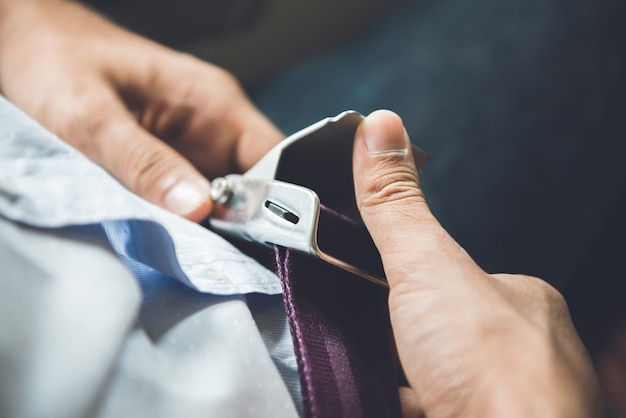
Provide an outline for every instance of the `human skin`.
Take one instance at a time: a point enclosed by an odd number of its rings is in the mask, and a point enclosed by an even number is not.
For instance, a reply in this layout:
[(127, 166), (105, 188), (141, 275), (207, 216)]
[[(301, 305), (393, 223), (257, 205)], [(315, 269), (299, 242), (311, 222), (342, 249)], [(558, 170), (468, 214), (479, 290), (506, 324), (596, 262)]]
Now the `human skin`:
[(284, 136), (250, 102), (235, 79), (223, 69), (171, 50), (119, 27), (77, 3), (63, 0), (0, 0), (0, 91), (8, 99), (43, 125), (107, 170), (129, 189), (147, 200), (195, 221), (205, 218), (211, 210), (208, 178), (248, 169)]
[(377, 111), (370, 115), (357, 130), (354, 149), (354, 172), (357, 202), (363, 218), (381, 254), (390, 289), (389, 298), (390, 317), (399, 357), (411, 388), (400, 389), (405, 416), (452, 417), (587, 417), (599, 415), (601, 402), (597, 383), (590, 360), (572, 324), (565, 301), (558, 291), (539, 278), (505, 274), (489, 275), (478, 267), (471, 258), (445, 231), (430, 212), (420, 186), (410, 149), (410, 143), (400, 117), (388, 111)]
[[(428, 209), (409, 150), (408, 138), (399, 118), (388, 112), (376, 112), (358, 129), (354, 158), (357, 198), (363, 218), (381, 252), (390, 288), (389, 303), (392, 325), (400, 359), (411, 387), (401, 390), (406, 415), (426, 414), (430, 417), (489, 416), (593, 417), (599, 409), (597, 386), (590, 361), (572, 326), (562, 295), (539, 279), (525, 276), (489, 275), (480, 269), (437, 222)], [(122, 29), (74, 2), (58, 0), (0, 0), (0, 91), (31, 116), (113, 174), (132, 191), (154, 203), (196, 221), (204, 218), (211, 210), (206, 178), (247, 169), (283, 136), (248, 100), (235, 80), (224, 70), (168, 49)]]

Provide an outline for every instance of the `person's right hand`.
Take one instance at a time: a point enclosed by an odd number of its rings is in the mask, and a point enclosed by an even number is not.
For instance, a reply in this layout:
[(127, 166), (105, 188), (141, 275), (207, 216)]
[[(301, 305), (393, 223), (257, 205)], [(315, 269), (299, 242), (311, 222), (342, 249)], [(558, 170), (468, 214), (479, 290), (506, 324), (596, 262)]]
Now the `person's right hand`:
[(235, 79), (224, 70), (186, 55), (173, 51), (123, 29), (74, 2), (61, 0), (0, 0), (0, 89), (7, 98), (43, 125), (106, 169), (129, 189), (144, 198), (171, 211), (197, 221), (205, 218), (211, 208), (207, 178), (247, 170), (283, 136), (249, 101)]
[(389, 304), (392, 327), (401, 363), (411, 388), (400, 390), (406, 416), (451, 417), (590, 417), (599, 411), (598, 388), (590, 360), (572, 325), (566, 304), (560, 293), (539, 278), (515, 275), (489, 275), (479, 268), (470, 257), (444, 230), (430, 212), (419, 184), (408, 137), (399, 116), (387, 111), (377, 111), (367, 117), (357, 131), (354, 148), (354, 174), (357, 200), (361, 214), (381, 254), (390, 289)]

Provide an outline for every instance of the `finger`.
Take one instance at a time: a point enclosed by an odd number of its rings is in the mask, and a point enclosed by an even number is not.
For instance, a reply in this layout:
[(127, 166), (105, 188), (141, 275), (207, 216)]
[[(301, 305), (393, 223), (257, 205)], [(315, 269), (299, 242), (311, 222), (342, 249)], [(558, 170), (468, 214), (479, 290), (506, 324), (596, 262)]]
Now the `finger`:
[(246, 99), (243, 104), (239, 107), (235, 113), (235, 119), (241, 123), (239, 138), (236, 149), (236, 164), (240, 172), (246, 172), (273, 147), (285, 137), (251, 102)]
[(88, 144), (83, 151), (92, 159), (106, 169), (130, 190), (145, 199), (174, 213), (198, 222), (208, 215), (212, 206), (209, 196), (209, 182), (185, 159), (168, 146), (143, 129), (115, 96), (111, 95), (97, 108), (91, 110), (91, 117), (81, 135), (89, 139)]
[[(210, 177), (247, 170), (285, 136), (251, 103), (237, 80), (225, 70), (192, 57), (173, 53), (156, 46), (157, 50), (156, 59), (148, 60), (122, 79), (116, 77), (115, 84), (130, 97), (142, 104), (142, 125), (156, 136), (173, 146), (190, 160), (194, 166)], [(165, 68), (162, 62), (169, 63)], [(157, 74), (150, 77), (145, 74)], [(153, 68), (160, 68), (156, 73)]]
[(357, 204), (366, 225), (382, 257), (388, 281), (391, 287), (407, 280), (429, 286), (454, 286), (462, 275), (449, 273), (449, 279), (441, 280), (442, 275), (447, 271), (476, 267), (468, 256), (444, 230), (430, 212), (420, 185), (412, 154), (410, 141), (400, 118), (392, 112), (382, 110), (370, 114), (358, 128), (355, 140), (353, 163)]
[[(225, 70), (208, 63), (199, 61), (194, 58), (190, 58), (194, 65), (194, 74), (197, 70), (196, 97), (196, 108), (199, 113), (198, 121), (214, 119), (219, 125), (230, 127), (234, 132), (234, 160), (232, 166), (242, 173), (250, 168), (275, 145), (285, 137), (272, 122), (264, 115), (258, 109), (250, 100), (244, 91), (239, 82), (232, 74)], [(219, 119), (211, 112), (220, 114)]]

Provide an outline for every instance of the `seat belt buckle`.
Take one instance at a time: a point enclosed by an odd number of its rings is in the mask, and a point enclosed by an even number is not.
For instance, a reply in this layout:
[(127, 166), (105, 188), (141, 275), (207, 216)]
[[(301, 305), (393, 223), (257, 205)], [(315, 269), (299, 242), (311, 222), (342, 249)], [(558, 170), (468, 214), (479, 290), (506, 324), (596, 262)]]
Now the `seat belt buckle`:
[[(215, 205), (208, 222), (215, 231), (269, 246), (279, 246), (311, 255), (379, 285), (387, 286), (381, 259), (369, 233), (363, 223), (356, 204), (352, 168), (352, 151), (356, 130), (364, 117), (355, 111), (346, 111), (335, 117), (324, 119), (286, 138), (269, 151), (262, 159), (243, 175), (232, 174), (211, 181), (211, 197)], [(420, 169), (428, 160), (428, 155), (414, 146), (414, 157)]]

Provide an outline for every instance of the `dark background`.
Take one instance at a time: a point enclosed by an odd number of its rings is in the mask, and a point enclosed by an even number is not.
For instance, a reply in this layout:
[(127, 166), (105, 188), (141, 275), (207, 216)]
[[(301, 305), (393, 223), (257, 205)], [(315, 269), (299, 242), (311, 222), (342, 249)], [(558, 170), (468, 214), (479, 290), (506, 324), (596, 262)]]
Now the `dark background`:
[(626, 203), (626, 5), (623, 0), (462, 0), (298, 2), (283, 0), (217, 2), (186, 0), (182, 2), (131, 0), (93, 2), (117, 21), (162, 42), (228, 68), (241, 78), (256, 104), (287, 134), (349, 108), (365, 113), (384, 107), (401, 114), (414, 143), (430, 152), (432, 163), (423, 173), (422, 184), (434, 214), (487, 272), (523, 273), (538, 276), (553, 284), (565, 295), (577, 327), (592, 355), (610, 400), (610, 414), (626, 416), (626, 276), (623, 270)]

